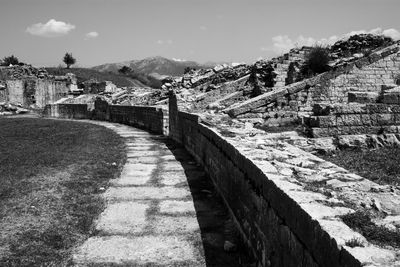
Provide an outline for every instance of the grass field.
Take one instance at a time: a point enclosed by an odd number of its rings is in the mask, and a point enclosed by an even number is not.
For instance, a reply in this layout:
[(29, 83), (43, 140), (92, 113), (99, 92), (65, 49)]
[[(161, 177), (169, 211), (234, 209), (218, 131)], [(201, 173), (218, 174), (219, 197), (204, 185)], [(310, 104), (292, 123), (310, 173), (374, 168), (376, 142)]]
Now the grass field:
[(390, 148), (382, 148), (367, 150), (343, 150), (339, 151), (334, 154), (320, 155), (323, 158), (360, 175), (361, 176), (380, 184), (400, 185), (400, 148), (392, 147)]
[(0, 266), (67, 266), (71, 259), (71, 250), (90, 235), (92, 231), (92, 222), (104, 208), (104, 204), (99, 194), (107, 187), (109, 179), (117, 176), (125, 159), (125, 153), (123, 140), (111, 130), (95, 125), (77, 122), (48, 120), (42, 119), (15, 118), (11, 119), (0, 118), (0, 256)]

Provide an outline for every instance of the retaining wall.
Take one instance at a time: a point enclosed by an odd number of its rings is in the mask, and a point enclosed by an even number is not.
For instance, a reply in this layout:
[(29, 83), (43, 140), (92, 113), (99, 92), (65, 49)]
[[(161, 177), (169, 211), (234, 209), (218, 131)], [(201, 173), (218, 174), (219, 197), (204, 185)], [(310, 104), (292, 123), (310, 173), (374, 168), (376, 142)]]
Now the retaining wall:
[(324, 108), (323, 105), (316, 105), (314, 112), (315, 116), (311, 116), (309, 119), (305, 120), (305, 124), (309, 127), (310, 133), (313, 137), (321, 137), (345, 135), (364, 134), (375, 134), (392, 133), (396, 134), (400, 133), (400, 105), (376, 104), (349, 104), (347, 105), (328, 105)]
[(43, 115), (51, 117), (70, 119), (85, 119), (90, 118), (90, 112), (88, 112), (88, 109), (86, 104), (50, 104), (45, 106), (43, 113)]
[[(274, 179), (262, 171), (252, 160), (245, 156), (226, 138), (202, 123), (197, 115), (178, 111), (176, 96), (171, 94), (169, 104), (169, 136), (184, 146), (207, 171), (229, 209), (242, 237), (246, 242), (257, 260), (257, 266), (294, 266), (298, 267), (337, 266), (361, 266), (360, 262), (353, 257), (347, 250), (337, 244), (335, 240), (293, 199), (278, 185)], [(110, 106), (103, 105), (102, 119), (138, 126), (157, 132), (164, 133), (165, 111), (152, 107)], [(75, 115), (78, 110), (83, 112), (84, 105), (74, 105), (50, 105), (46, 110), (48, 115), (61, 117)], [(94, 112), (85, 112), (87, 118), (95, 118)]]
[(94, 110), (89, 110), (88, 104), (56, 104), (46, 105), (42, 115), (52, 117), (74, 119), (86, 119), (105, 120), (130, 125), (148, 130), (154, 133), (168, 135), (168, 112), (160, 108), (145, 106), (130, 106), (108, 105), (107, 102), (100, 100), (96, 100)]
[(202, 124), (197, 115), (181, 112), (177, 109), (175, 96), (171, 96), (169, 101), (170, 127), (170, 136), (176, 141), (184, 145), (187, 150), (204, 166), (231, 212), (235, 220), (243, 238), (247, 242), (258, 262), (258, 266), (302, 266), (306, 267), (319, 266), (361, 266), (361, 264), (324, 231), (321, 226), (277, 185), (250, 160), (243, 155), (226, 139), (212, 129)]
[(321, 102), (332, 103), (349, 103), (349, 93), (354, 92), (373, 92), (381, 95), (383, 88), (388, 85), (392, 85), (400, 82), (400, 54), (399, 52), (400, 42), (393, 45), (376, 51), (369, 55), (351, 62), (338, 66), (331, 70), (308, 79), (282, 87), (242, 102), (223, 110), (231, 116), (240, 118), (240, 114), (253, 113), (257, 115), (252, 117), (264, 119), (266, 124), (271, 117), (268, 113), (279, 111), (304, 112), (310, 112), (312, 108), (313, 104)]

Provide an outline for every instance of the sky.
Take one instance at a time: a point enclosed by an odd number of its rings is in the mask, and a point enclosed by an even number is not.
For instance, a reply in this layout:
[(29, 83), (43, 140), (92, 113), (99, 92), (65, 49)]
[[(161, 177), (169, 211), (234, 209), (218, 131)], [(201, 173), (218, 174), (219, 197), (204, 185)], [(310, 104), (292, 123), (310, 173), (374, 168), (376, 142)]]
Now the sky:
[(400, 39), (400, 18), (398, 14), (400, 7), (400, 0), (0, 0), (0, 58), (14, 54), (21, 61), (38, 66), (59, 66), (65, 53), (70, 51), (77, 60), (77, 66), (88, 67), (105, 63), (118, 62), (154, 56), (161, 56), (178, 60), (192, 60), (203, 63), (208, 61), (219, 62), (253, 62), (260, 58), (272, 58), (296, 46), (311, 45), (317, 42), (331, 43), (353, 31), (381, 33)]

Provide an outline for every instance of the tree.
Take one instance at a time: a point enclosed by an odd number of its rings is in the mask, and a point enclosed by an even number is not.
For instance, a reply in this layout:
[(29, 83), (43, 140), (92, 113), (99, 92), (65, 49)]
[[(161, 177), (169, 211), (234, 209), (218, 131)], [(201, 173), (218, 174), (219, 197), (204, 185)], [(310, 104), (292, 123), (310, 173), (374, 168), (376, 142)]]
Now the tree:
[(4, 66), (15, 65), (19, 64), (19, 62), (18, 58), (13, 55), (6, 57), (4, 57), (2, 65)]
[(69, 69), (71, 65), (75, 64), (76, 63), (76, 59), (72, 56), (72, 53), (67, 53), (64, 55), (63, 62), (67, 65), (67, 69)]
[(131, 68), (127, 66), (124, 66), (118, 70), (118, 72), (125, 75), (133, 70)]

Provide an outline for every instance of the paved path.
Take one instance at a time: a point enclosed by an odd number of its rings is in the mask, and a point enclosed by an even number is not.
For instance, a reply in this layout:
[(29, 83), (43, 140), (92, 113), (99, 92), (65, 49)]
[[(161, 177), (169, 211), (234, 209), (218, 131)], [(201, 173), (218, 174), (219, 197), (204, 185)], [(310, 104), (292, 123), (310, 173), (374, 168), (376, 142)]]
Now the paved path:
[[(103, 122), (92, 122), (114, 130), (125, 139), (127, 150), (127, 161), (124, 166), (120, 177), (111, 181), (111, 185), (104, 194), (107, 203), (106, 208), (96, 221), (95, 230), (95, 235), (91, 237), (79, 247), (74, 255), (74, 263), (79, 266), (207, 266), (241, 266), (242, 256), (238, 253), (227, 253), (223, 251), (224, 233), (224, 226), (228, 217), (226, 209), (215, 200), (215, 193), (205, 178), (205, 174), (187, 154), (182, 148), (177, 148), (169, 141), (165, 137), (153, 135), (141, 130), (128, 126)], [(198, 200), (193, 202), (193, 196)], [(202, 233), (199, 228), (204, 228)]]

